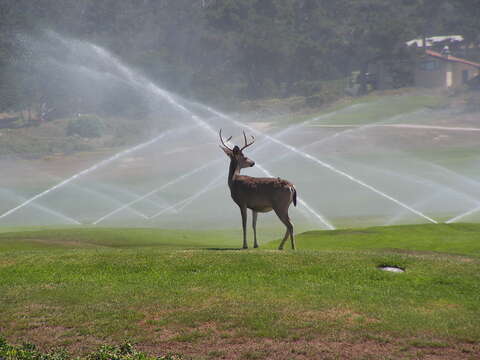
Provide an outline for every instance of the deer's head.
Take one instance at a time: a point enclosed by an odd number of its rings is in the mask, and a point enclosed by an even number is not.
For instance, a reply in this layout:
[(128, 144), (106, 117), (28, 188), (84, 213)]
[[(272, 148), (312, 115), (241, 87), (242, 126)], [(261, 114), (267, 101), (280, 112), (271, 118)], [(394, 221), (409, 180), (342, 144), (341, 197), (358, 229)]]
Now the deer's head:
[[(243, 150), (254, 143), (254, 138), (252, 135), (252, 141), (248, 144), (247, 138), (244, 131), (243, 133), (245, 144), (241, 149), (236, 144), (232, 149), (227, 146), (222, 138), (221, 129), (220, 130), (220, 139), (222, 144), (220, 147), (230, 159), (230, 160), (235, 162), (237, 165), (236, 167), (240, 169), (254, 166), (255, 162), (250, 159), (243, 154)], [(228, 142), (232, 137), (230, 136), (226, 141)]]

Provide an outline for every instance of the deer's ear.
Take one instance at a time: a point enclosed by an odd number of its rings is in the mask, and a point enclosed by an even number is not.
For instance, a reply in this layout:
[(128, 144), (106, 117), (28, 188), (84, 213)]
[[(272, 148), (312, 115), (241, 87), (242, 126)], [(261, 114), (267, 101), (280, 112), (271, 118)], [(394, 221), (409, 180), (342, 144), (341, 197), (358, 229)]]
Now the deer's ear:
[(224, 151), (227, 156), (232, 157), (233, 155), (233, 154), (232, 150), (229, 149), (220, 145), (218, 146)]

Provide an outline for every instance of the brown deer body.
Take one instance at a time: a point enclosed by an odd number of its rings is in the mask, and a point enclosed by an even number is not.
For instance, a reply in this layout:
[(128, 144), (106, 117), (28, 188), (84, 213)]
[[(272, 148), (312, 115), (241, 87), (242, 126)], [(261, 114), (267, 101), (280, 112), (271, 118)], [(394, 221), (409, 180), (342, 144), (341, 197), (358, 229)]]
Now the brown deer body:
[(220, 131), (220, 139), (223, 145), (220, 146), (230, 159), (230, 164), (228, 178), (228, 185), (230, 189), (232, 198), (239, 207), (241, 212), (243, 233), (243, 249), (248, 248), (246, 237), (247, 209), (252, 209), (252, 225), (254, 233), (254, 248), (258, 247), (256, 228), (257, 217), (259, 212), (263, 213), (274, 210), (276, 214), (286, 227), (286, 233), (278, 249), (282, 249), (285, 243), (290, 235), (292, 249), (295, 249), (295, 245), (293, 231), (293, 227), (288, 214), (288, 209), (292, 201), (296, 207), (296, 191), (294, 186), (290, 182), (277, 178), (259, 178), (240, 175), (241, 168), (254, 167), (255, 163), (243, 154), (243, 150), (254, 142), (248, 143), (244, 132), (245, 145), (240, 149), (237, 145), (231, 149), (225, 145)]

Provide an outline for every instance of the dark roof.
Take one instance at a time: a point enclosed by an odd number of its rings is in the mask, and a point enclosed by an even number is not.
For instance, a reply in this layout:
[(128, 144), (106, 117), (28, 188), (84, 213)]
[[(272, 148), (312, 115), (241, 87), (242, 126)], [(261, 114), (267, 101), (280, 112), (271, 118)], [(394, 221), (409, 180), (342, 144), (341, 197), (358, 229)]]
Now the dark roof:
[(469, 65), (480, 68), (480, 63), (474, 62), (460, 58), (449, 55), (443, 55), (440, 53), (430, 50), (426, 50), (426, 54), (430, 56), (438, 58), (442, 60), (448, 61), (461, 63)]

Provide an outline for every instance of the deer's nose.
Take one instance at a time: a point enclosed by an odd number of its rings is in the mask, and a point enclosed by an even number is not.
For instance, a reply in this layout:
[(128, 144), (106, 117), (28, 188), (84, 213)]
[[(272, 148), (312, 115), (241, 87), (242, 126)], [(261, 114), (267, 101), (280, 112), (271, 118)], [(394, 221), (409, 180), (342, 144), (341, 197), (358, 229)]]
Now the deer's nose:
[(255, 162), (252, 162), (251, 166), (252, 168), (255, 164)]

